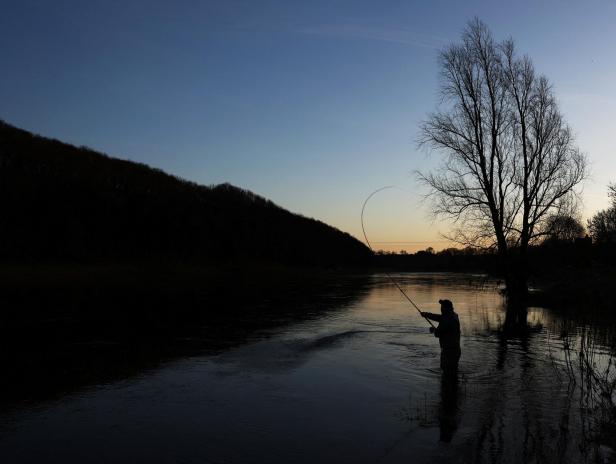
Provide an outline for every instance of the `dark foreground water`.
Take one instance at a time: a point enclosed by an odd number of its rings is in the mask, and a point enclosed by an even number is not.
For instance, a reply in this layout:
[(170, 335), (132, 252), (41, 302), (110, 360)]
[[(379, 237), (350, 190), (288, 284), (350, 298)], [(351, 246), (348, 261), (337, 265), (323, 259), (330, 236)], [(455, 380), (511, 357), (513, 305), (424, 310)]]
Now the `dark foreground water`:
[[(406, 274), (395, 276), (423, 310), (438, 312), (438, 298), (452, 299), (462, 325), (462, 355), (458, 379), (451, 382), (440, 377), (438, 340), (428, 333), (427, 324), (383, 276), (374, 276), (367, 290), (351, 302), (319, 315), (319, 307), (309, 308), (314, 317), (273, 329), (263, 330), (243, 344), (226, 350), (174, 360), (121, 381), (84, 388), (56, 399), (8, 408), (0, 417), (0, 463), (42, 463), (46, 462), (117, 463), (155, 462), (168, 463), (244, 463), (553, 462), (596, 462), (610, 457), (610, 448), (601, 443), (598, 420), (569, 376), (563, 344), (564, 323), (543, 308), (529, 308), (526, 318), (508, 316), (494, 284), (472, 275)], [(605, 363), (609, 352), (598, 343), (595, 362)], [(574, 336), (581, 328), (567, 324)]]

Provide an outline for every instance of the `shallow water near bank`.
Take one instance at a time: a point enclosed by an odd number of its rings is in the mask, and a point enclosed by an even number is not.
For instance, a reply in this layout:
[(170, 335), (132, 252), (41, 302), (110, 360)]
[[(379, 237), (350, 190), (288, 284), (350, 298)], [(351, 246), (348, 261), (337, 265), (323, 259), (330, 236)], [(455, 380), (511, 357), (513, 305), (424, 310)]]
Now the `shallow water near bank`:
[(231, 349), (174, 360), (125, 380), (88, 387), (55, 400), (14, 408), (0, 416), (0, 454), (3, 462), (150, 462), (215, 463), (367, 462), (581, 462), (595, 460), (597, 452), (587, 445), (588, 420), (580, 412), (579, 392), (563, 374), (562, 325), (553, 313), (543, 308), (529, 308), (525, 320), (509, 321), (495, 283), (479, 275), (457, 274), (399, 274), (394, 277), (424, 311), (438, 312), (438, 298), (448, 298), (454, 302), (462, 327), (462, 354), (458, 378), (453, 382), (441, 376), (438, 340), (429, 333), (427, 324), (382, 274), (373, 276), (368, 290), (349, 304), (319, 315), (319, 308), (309, 308), (314, 317), (260, 332), (245, 343)]

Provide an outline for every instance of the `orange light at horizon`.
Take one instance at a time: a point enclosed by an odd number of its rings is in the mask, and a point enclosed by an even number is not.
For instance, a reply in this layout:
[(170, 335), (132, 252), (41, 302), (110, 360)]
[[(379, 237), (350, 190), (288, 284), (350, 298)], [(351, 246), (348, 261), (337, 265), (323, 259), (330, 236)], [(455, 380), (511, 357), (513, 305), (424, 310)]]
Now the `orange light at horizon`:
[(433, 241), (379, 241), (371, 242), (372, 247), (375, 252), (381, 251), (390, 252), (399, 252), (403, 251), (407, 253), (415, 253), (418, 251), (422, 251), (431, 248), (436, 252), (451, 248), (463, 248), (460, 244), (447, 240), (435, 240)]

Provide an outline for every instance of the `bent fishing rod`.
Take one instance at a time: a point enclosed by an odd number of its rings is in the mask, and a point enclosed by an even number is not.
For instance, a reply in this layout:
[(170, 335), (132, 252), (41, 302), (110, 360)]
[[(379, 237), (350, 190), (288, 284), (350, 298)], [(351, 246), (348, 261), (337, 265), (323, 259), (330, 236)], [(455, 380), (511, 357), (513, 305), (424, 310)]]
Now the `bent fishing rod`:
[[(368, 238), (365, 230), (364, 221), (364, 213), (366, 205), (371, 198), (377, 193), (384, 190), (397, 187), (393, 185), (389, 185), (380, 188), (371, 193), (366, 199), (363, 204), (361, 212), (361, 221), (362, 231), (366, 242), (370, 250), (374, 253), (374, 251)], [(435, 328), (435, 327), (431, 320), (424, 316), (423, 315), (421, 310), (398, 283), (390, 274), (387, 270), (383, 271), (390, 280), (402, 294), (413, 306), (420, 314), (430, 325), (431, 327)]]

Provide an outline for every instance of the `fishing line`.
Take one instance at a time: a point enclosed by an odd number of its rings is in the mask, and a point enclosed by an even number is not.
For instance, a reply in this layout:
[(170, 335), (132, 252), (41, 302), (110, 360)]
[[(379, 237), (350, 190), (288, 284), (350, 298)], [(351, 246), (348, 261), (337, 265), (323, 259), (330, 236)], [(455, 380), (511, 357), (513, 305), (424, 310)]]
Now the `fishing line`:
[[(364, 213), (366, 205), (371, 198), (377, 193), (387, 189), (398, 188), (397, 186), (393, 185), (389, 185), (380, 188), (371, 193), (366, 199), (363, 204), (361, 212), (361, 224), (364, 237), (367, 244), (370, 250), (374, 253), (374, 251), (368, 238), (365, 230), (364, 221)], [(386, 269), (384, 273), (404, 296), (433, 328), (435, 327), (431, 320), (421, 314), (422, 312), (415, 302), (414, 302), (404, 290), (398, 283), (389, 273)]]

